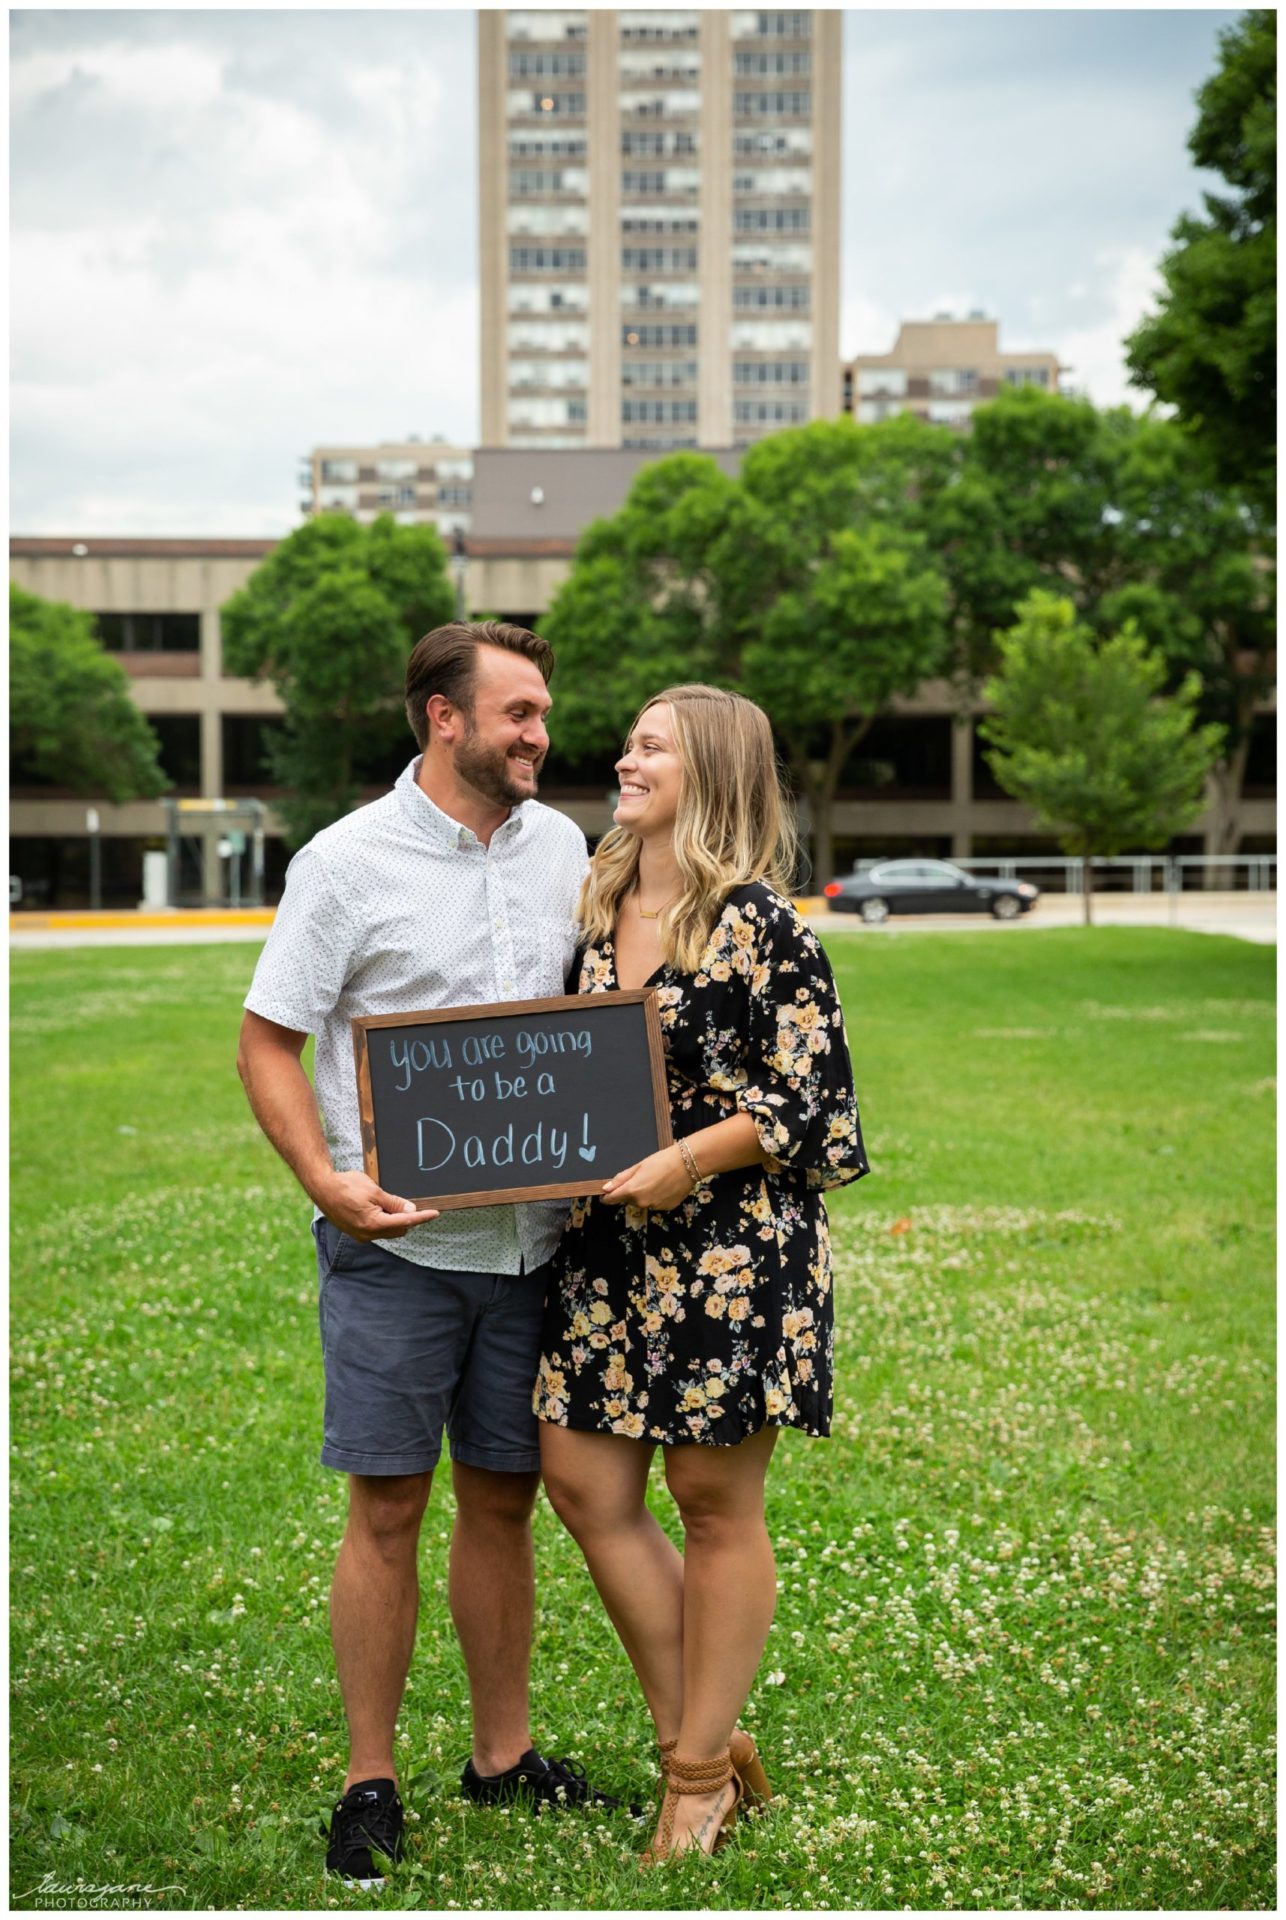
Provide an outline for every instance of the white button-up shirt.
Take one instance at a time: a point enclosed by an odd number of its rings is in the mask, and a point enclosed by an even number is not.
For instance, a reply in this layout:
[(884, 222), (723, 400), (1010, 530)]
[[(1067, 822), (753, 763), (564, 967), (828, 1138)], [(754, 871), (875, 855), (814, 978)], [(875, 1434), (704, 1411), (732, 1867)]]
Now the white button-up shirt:
[[(584, 836), (571, 820), (534, 800), (517, 805), (487, 845), (432, 803), (416, 783), (417, 757), (387, 795), (328, 826), (292, 858), (283, 897), (243, 1005), (268, 1021), (316, 1036), (314, 1086), (324, 1132), (336, 1171), (359, 1170), (363, 1165), (351, 1022), (354, 1018), (563, 994), (576, 941), (574, 906), (588, 865)], [(554, 1250), (568, 1208), (549, 1201), (450, 1211), (382, 1245), (419, 1266), (512, 1274), (541, 1265)]]

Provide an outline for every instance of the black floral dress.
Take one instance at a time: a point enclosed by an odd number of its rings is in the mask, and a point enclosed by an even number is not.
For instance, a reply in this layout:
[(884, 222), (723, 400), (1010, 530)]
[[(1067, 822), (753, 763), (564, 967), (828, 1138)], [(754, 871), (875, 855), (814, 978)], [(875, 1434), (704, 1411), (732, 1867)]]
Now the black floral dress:
[[(752, 1117), (770, 1163), (713, 1175), (673, 1210), (649, 1210), (577, 1198), (553, 1262), (533, 1406), (546, 1423), (665, 1443), (737, 1444), (768, 1424), (828, 1435), (832, 1400), (833, 1313), (829, 1233), (821, 1192), (867, 1173), (842, 1014), (827, 956), (793, 906), (764, 884), (752, 882), (729, 895), (695, 975), (662, 966), (654, 975), (667, 1058), (671, 1118), (676, 1139), (743, 1111)], [(578, 991), (607, 992), (618, 988), (611, 941), (584, 952)]]

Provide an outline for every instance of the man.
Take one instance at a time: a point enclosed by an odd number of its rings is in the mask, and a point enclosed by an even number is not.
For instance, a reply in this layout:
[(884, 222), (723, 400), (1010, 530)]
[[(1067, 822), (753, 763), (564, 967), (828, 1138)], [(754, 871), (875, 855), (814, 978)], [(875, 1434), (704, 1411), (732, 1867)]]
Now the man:
[[(587, 866), (584, 838), (571, 821), (534, 801), (547, 739), (552, 652), (543, 640), (516, 625), (450, 623), (421, 638), (407, 663), (406, 715), (421, 750), (386, 796), (324, 829), (291, 861), (284, 897), (246, 998), (238, 1067), (258, 1123), (314, 1202), (325, 1388), (323, 1463), (349, 1475), (349, 1515), (330, 1594), (332, 1638), (350, 1738), (350, 1764), (331, 1827), (327, 1869), (370, 1885), (381, 1878), (371, 1847), (395, 1861), (402, 1852), (402, 1814), (392, 1742), (417, 1626), (417, 1539), (446, 1428), (458, 1511), (450, 1551), (449, 1600), (469, 1676), (474, 1746), (461, 1780), (466, 1795), (487, 1802), (517, 1795), (616, 1806), (563, 1762), (545, 1760), (532, 1746), (528, 1721), (528, 1673), (534, 1594), (530, 1521), (539, 1482), (539, 1449), (530, 1396), (539, 1358), (544, 1275), (565, 1211), (553, 1202), (436, 1213), (380, 1188), (363, 1171), (350, 1019), (358, 1016), (561, 994), (574, 947), (573, 907)], [(316, 1035), (315, 1096), (300, 1062), (308, 1033)]]

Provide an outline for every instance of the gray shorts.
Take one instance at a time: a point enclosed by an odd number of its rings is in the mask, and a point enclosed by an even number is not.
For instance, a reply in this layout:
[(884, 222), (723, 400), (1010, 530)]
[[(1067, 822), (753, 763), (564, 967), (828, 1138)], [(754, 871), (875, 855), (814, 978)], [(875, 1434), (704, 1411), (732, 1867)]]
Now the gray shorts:
[(449, 1435), (451, 1458), (468, 1465), (501, 1472), (538, 1472), (541, 1458), (531, 1396), (540, 1356), (545, 1269), (517, 1276), (444, 1270), (417, 1265), (373, 1243), (356, 1242), (323, 1217), (314, 1222), (320, 1283), (319, 1310), (325, 1381), (323, 1465), (358, 1475), (402, 1475), (430, 1471), (440, 1458), (444, 1428)]

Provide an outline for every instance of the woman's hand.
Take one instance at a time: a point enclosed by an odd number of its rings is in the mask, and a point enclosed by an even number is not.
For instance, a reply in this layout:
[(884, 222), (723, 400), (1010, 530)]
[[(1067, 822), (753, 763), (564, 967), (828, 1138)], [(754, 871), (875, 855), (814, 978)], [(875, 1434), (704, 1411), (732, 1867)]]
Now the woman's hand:
[(678, 1147), (672, 1146), (651, 1155), (619, 1173), (606, 1183), (601, 1198), (610, 1204), (628, 1203), (640, 1208), (654, 1210), (670, 1210), (679, 1204), (692, 1192), (692, 1181)]

